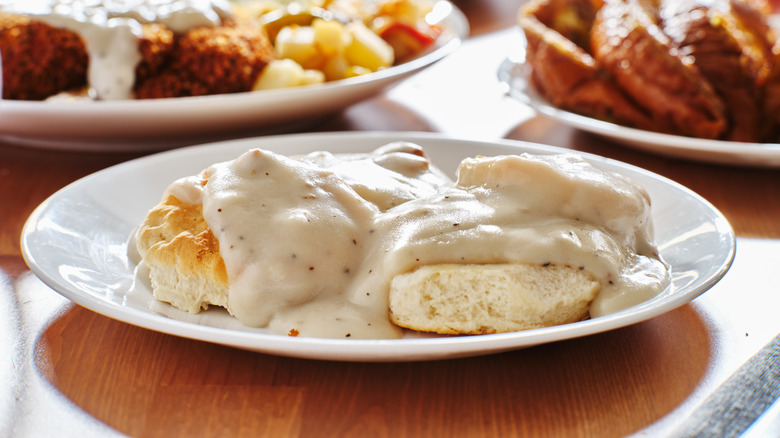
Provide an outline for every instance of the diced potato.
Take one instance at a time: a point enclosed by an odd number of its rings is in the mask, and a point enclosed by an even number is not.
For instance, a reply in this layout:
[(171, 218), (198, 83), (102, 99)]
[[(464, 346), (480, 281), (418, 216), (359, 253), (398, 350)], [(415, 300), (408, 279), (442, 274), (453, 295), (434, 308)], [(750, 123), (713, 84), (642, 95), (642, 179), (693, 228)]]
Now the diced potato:
[(316, 62), (316, 58), (320, 55), (314, 45), (314, 37), (315, 33), (313, 28), (309, 26), (304, 26), (292, 25), (281, 29), (277, 36), (275, 46), (275, 53), (278, 58), (284, 58), (293, 60), (302, 66), (307, 66)]
[(347, 77), (347, 70), (351, 67), (346, 59), (344, 55), (337, 55), (329, 58), (322, 68), (325, 78), (329, 81), (339, 80)]
[(394, 21), (405, 23), (411, 25), (415, 24), (424, 18), (425, 14), (430, 10), (430, 7), (411, 0), (387, 0), (378, 2), (380, 3), (378, 15), (387, 15), (393, 18)]
[(323, 72), (319, 70), (310, 69), (306, 69), (303, 73), (302, 82), (298, 85), (311, 85), (325, 82), (326, 78)]
[(326, 56), (333, 56), (344, 53), (352, 38), (350, 34), (342, 23), (334, 20), (315, 19), (312, 23), (311, 27), (313, 28), (314, 36), (314, 44), (319, 51)]
[(392, 47), (388, 44), (380, 37), (360, 22), (350, 22), (346, 27), (352, 36), (352, 40), (345, 50), (345, 55), (348, 62), (352, 65), (364, 67), (372, 71), (391, 66), (394, 61), (394, 55)]
[(323, 73), (315, 70), (306, 70), (296, 62), (290, 59), (279, 59), (271, 62), (266, 66), (253, 87), (255, 91), (281, 88), (285, 88), (324, 82), (325, 78)]
[(373, 72), (372, 71), (364, 67), (358, 66), (350, 66), (345, 72), (344, 78), (345, 77), (346, 78), (360, 76), (366, 74)]

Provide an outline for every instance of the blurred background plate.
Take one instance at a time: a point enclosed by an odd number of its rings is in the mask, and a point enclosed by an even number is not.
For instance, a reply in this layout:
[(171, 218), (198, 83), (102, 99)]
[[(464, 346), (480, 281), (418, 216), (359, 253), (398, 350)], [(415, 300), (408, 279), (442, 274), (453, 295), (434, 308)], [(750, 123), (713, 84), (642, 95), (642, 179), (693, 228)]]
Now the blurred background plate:
[(697, 161), (734, 165), (741, 165), (767, 167), (780, 167), (780, 144), (762, 144), (700, 139), (659, 133), (626, 127), (566, 111), (554, 106), (536, 91), (529, 82), (530, 66), (516, 58), (507, 58), (500, 66), (497, 73), (499, 80), (506, 86), (508, 95), (531, 107), (539, 113), (564, 124), (605, 137), (627, 146), (658, 154)]
[(369, 97), (440, 60), (455, 51), (469, 34), (469, 24), (462, 12), (449, 1), (437, 1), (431, 14), (432, 19), (444, 29), (432, 49), (417, 58), (390, 68), (361, 76), (311, 86), (254, 92), (164, 99), (92, 102), (30, 101), (4, 100), (0, 106), (0, 140), (24, 146), (69, 150), (102, 151), (150, 151), (213, 140), (277, 132), (309, 123), (318, 117), (346, 107)]

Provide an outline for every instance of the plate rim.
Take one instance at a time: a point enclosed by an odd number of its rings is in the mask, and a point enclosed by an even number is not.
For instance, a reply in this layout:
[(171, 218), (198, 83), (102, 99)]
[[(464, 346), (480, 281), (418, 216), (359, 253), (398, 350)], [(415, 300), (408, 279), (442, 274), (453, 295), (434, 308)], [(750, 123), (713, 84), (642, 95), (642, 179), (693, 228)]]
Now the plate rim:
[[(165, 151), (124, 162), (95, 172), (70, 183), (50, 196), (34, 209), (23, 226), (20, 240), (23, 259), (34, 274), (55, 291), (81, 306), (121, 322), (167, 334), (269, 354), (310, 359), (372, 362), (417, 361), (481, 355), (517, 349), (605, 332), (647, 320), (677, 308), (707, 291), (725, 275), (732, 265), (736, 251), (736, 237), (731, 226), (719, 210), (698, 194), (674, 181), (645, 169), (613, 159), (558, 147), (514, 140), (501, 139), (488, 141), (453, 137), (445, 134), (425, 132), (361, 131), (291, 134), (223, 141)], [(256, 141), (268, 143), (290, 141), (303, 141), (308, 138), (332, 141), (345, 138), (381, 140), (440, 141), (497, 146), (554, 153), (575, 153), (589, 160), (629, 170), (663, 182), (703, 205), (715, 215), (720, 236), (728, 242), (728, 249), (722, 254), (723, 262), (699, 287), (671, 297), (664, 304), (639, 311), (646, 303), (607, 316), (558, 326), (516, 332), (484, 335), (393, 339), (389, 340), (337, 339), (290, 337), (274, 334), (232, 330), (173, 319), (150, 311), (145, 312), (129, 307), (122, 307), (95, 296), (72, 291), (65, 282), (44, 271), (36, 261), (35, 251), (31, 246), (31, 236), (46, 210), (62, 196), (94, 180), (123, 168), (144, 165), (170, 156), (195, 154), (201, 149), (224, 148), (226, 144), (238, 148)], [(140, 319), (144, 324), (128, 320), (128, 313)], [(454, 344), (465, 348), (451, 349)], [(258, 340), (263, 341), (261, 346), (256, 346)], [(228, 334), (229, 342), (222, 338)], [(576, 329), (576, 335), (568, 333)]]
[[(500, 83), (504, 86), (508, 95), (519, 102), (528, 105), (538, 113), (551, 119), (576, 128), (614, 140), (619, 144), (658, 154), (717, 164), (739, 164), (760, 167), (780, 167), (780, 143), (739, 142), (720, 140), (709, 140), (650, 131), (625, 126), (582, 115), (556, 107), (534, 89), (528, 79), (531, 67), (525, 61), (512, 56), (507, 56), (498, 67), (496, 74)], [(694, 158), (690, 153), (697, 153)]]

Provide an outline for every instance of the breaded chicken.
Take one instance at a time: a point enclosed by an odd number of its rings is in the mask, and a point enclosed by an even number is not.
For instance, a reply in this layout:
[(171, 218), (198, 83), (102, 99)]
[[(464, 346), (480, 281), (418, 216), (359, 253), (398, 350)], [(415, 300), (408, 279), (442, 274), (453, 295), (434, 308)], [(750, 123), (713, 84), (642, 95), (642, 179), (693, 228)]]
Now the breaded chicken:
[(153, 23), (142, 25), (143, 34), (139, 41), (139, 52), (142, 58), (136, 68), (136, 82), (142, 81), (149, 77), (156, 75), (169, 63), (174, 47), (174, 33), (169, 29), (162, 25)]
[(25, 17), (0, 12), (0, 51), (2, 58), (3, 99), (40, 100), (64, 90), (80, 88), (87, 84), (87, 53), (83, 42), (79, 36), (69, 31), (55, 28), (39, 22), (32, 21)]
[[(183, 35), (176, 35), (163, 24), (143, 24), (143, 34), (138, 43), (141, 59), (136, 68), (134, 90), (137, 98), (162, 98), (249, 91), (267, 63), (273, 58), (273, 48), (261, 26), (255, 23), (229, 21), (220, 26), (194, 28)], [(78, 34), (17, 15), (0, 12), (0, 49), (3, 65), (3, 97), (7, 99), (42, 100), (61, 92), (79, 90), (87, 85), (88, 53), (84, 43)]]
[[(80, 89), (87, 85), (88, 54), (84, 42), (78, 34), (18, 15), (0, 12), (0, 51), (2, 55), (3, 73), (3, 98), (22, 100), (41, 100), (58, 93)], [(141, 60), (136, 69), (136, 78), (141, 80), (158, 73), (161, 68), (168, 63), (173, 47), (173, 32), (164, 26), (156, 24), (144, 24), (142, 28), (143, 34), (138, 43)]]
[(274, 49), (263, 28), (254, 22), (242, 21), (234, 24), (220, 26), (195, 28), (177, 38), (171, 61), (159, 75), (137, 82), (135, 94), (138, 99), (190, 96), (251, 91), (253, 85), (264, 68), (274, 57)]

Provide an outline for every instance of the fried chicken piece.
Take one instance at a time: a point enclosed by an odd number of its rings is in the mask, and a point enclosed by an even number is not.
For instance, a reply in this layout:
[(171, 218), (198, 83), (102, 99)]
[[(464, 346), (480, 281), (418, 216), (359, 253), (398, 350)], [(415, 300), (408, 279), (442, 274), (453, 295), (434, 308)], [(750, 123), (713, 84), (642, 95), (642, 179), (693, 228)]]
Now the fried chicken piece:
[[(0, 12), (0, 50), (2, 54), (3, 74), (3, 97), (7, 99), (28, 100), (42, 100), (61, 92), (79, 89), (87, 85), (88, 54), (84, 43), (80, 36), (74, 32), (49, 25), (24, 16)], [(163, 26), (155, 24), (142, 25), (143, 34), (139, 41), (139, 48), (142, 58), (136, 69), (136, 76), (141, 79), (154, 75), (168, 61), (173, 45), (173, 33)]]
[(765, 80), (766, 72), (762, 71), (767, 66), (764, 45), (758, 42), (758, 38), (751, 37), (753, 31), (746, 28), (732, 10), (730, 0), (713, 1), (693, 0), (666, 0), (662, 6), (663, 30), (681, 54), (692, 58), (696, 67), (705, 79), (710, 83), (726, 105), (729, 125), (725, 139), (735, 141), (759, 141), (761, 136), (761, 96), (759, 83)]
[(751, 74), (759, 88), (759, 108), (761, 112), (759, 134), (759, 141), (776, 142), (780, 131), (780, 90), (780, 68), (778, 54), (780, 50), (775, 30), (768, 24), (768, 17), (773, 12), (768, 3), (762, 0), (730, 0), (729, 4), (731, 14), (724, 15), (733, 19), (726, 22), (742, 49), (742, 60)]
[(773, 67), (774, 60), (773, 49), (777, 36), (773, 28), (768, 24), (767, 17), (771, 14), (771, 9), (766, 2), (759, 0), (721, 0), (717, 3), (720, 7), (721, 11), (718, 18), (724, 21), (724, 25), (736, 40), (742, 50), (743, 60), (746, 64), (749, 72), (760, 87), (764, 84)]
[[(527, 44), (527, 63), (532, 66), (530, 79), (534, 87), (554, 105), (561, 108), (607, 121), (650, 130), (652, 125), (649, 117), (645, 114), (618, 89), (590, 54), (571, 40), (585, 38), (590, 27), (589, 17), (595, 17), (595, 9), (588, 11), (582, 2), (578, 2), (579, 8), (571, 2), (556, 2), (552, 8), (552, 3), (544, 1), (533, 3), (522, 11), (518, 21), (526, 36)], [(569, 35), (569, 38), (549, 25), (562, 26), (561, 31)], [(561, 8), (563, 3), (573, 8)], [(542, 17), (548, 24), (543, 23), (538, 17)], [(560, 13), (566, 17), (555, 18)], [(578, 18), (574, 19), (573, 12)]]
[(717, 139), (724, 133), (727, 127), (724, 104), (708, 82), (704, 80), (695, 67), (687, 60), (676, 55), (669, 40), (654, 23), (654, 19), (637, 1), (609, 1), (600, 9), (591, 31), (593, 55), (614, 78), (618, 86), (651, 114), (656, 131), (708, 139)]
[(262, 27), (255, 22), (242, 22), (214, 27), (194, 28), (176, 39), (175, 46), (170, 64), (158, 75), (137, 83), (135, 97), (141, 99), (174, 97), (241, 92), (251, 90), (257, 78), (265, 67), (274, 57), (271, 43)]
[(603, 6), (604, 0), (535, 0), (526, 5), (521, 11), (521, 17), (533, 17), (545, 26), (561, 34), (564, 38), (568, 39), (584, 50), (589, 50), (590, 40), (590, 31), (597, 12)]
[(765, 118), (765, 125), (762, 131), (763, 139), (766, 141), (776, 143), (780, 134), (780, 39), (773, 49), (772, 68), (767, 77), (763, 88), (764, 98), (762, 103), (762, 107)]

